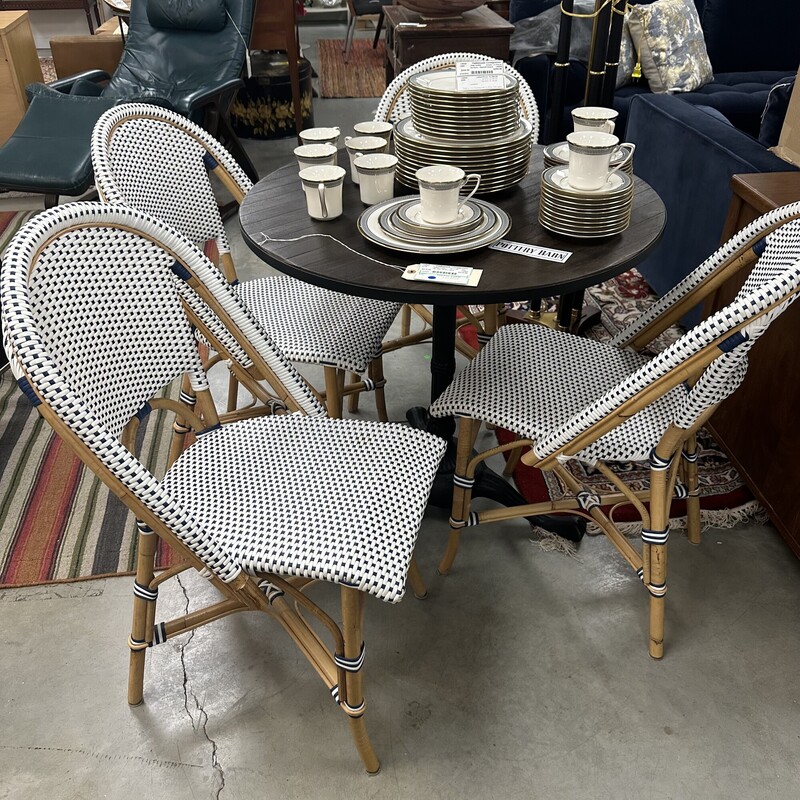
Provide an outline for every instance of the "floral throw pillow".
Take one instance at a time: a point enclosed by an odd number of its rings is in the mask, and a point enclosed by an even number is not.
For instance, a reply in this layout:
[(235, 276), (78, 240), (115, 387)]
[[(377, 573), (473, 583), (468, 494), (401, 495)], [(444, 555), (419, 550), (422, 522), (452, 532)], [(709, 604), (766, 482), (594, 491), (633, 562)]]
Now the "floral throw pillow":
[(712, 67), (707, 53), (702, 29), (696, 8), (692, 0), (657, 0), (650, 5), (630, 6), (627, 22), (631, 38), (638, 55), (643, 75), (647, 79), (651, 91), (658, 93), (692, 91), (710, 82), (713, 78)]

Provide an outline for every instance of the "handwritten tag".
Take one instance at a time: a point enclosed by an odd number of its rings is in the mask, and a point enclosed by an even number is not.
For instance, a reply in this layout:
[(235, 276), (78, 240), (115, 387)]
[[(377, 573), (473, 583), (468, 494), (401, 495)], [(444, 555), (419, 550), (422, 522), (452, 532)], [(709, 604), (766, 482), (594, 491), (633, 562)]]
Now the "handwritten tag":
[(563, 263), (567, 261), (572, 254), (570, 251), (565, 251), (518, 242), (507, 240), (502, 240), (489, 246), (490, 249), (521, 255), (532, 258)]
[(402, 274), (403, 278), (407, 280), (466, 286), (477, 286), (483, 271), (466, 266), (461, 266), (419, 263), (409, 265)]
[(461, 91), (473, 91), (483, 89), (501, 89), (505, 87), (505, 79), (502, 67), (493, 62), (481, 62), (459, 61), (456, 65), (456, 90)]

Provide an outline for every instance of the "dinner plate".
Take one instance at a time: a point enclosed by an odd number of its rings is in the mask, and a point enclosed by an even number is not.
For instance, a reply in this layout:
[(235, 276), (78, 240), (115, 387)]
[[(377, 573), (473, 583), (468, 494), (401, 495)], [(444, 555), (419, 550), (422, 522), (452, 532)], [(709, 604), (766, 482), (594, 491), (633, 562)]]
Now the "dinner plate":
[(421, 254), (447, 254), (479, 249), (502, 239), (511, 228), (511, 219), (503, 210), (491, 204), (472, 198), (471, 202), (482, 207), (487, 218), (490, 211), (494, 216), (494, 222), (490, 228), (478, 238), (465, 242), (453, 243), (409, 241), (402, 233), (390, 234), (381, 227), (380, 221), (385, 212), (391, 212), (397, 206), (408, 201), (409, 197), (391, 199), (367, 208), (360, 216), (357, 222), (357, 227), (362, 236), (369, 241), (386, 248), (402, 252), (409, 252)]
[[(416, 130), (413, 125), (412, 117), (405, 117), (396, 124), (395, 133), (395, 138), (406, 139), (410, 142), (438, 149), (447, 150), (451, 149), (455, 151), (465, 150), (471, 150), (475, 148), (475, 143), (468, 140), (441, 140), (422, 133)], [(531, 122), (521, 119), (515, 131), (491, 144), (490, 150), (520, 141), (529, 141), (532, 130)], [(484, 149), (488, 146), (481, 143), (480, 147)]]
[(457, 89), (456, 68), (450, 68), (420, 73), (412, 76), (409, 80), (409, 89), (438, 94), (461, 96), (477, 95), (490, 97), (494, 95), (503, 94), (510, 92), (515, 92), (518, 88), (518, 82), (513, 76), (502, 73), (504, 86), (492, 89), (480, 87), (473, 89)]

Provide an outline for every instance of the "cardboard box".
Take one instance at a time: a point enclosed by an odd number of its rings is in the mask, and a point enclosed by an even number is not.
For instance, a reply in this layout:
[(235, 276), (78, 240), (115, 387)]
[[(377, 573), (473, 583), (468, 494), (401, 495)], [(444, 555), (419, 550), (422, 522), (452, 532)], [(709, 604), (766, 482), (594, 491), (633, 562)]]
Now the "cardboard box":
[(84, 36), (72, 36), (56, 37), (50, 40), (50, 46), (56, 72), (59, 79), (92, 69), (101, 69), (112, 75), (120, 60), (124, 47), (121, 37), (116, 35)]
[(798, 86), (800, 79), (800, 70), (799, 70), (790, 99), (777, 146), (769, 149), (781, 158), (795, 165), (800, 167), (800, 90)]

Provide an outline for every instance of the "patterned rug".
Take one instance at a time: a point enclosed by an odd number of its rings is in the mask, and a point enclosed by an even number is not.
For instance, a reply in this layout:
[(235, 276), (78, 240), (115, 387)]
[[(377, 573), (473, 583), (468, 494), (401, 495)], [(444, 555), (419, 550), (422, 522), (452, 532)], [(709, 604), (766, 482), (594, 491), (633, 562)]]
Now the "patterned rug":
[[(766, 520), (766, 514), (746, 487), (735, 469), (709, 433), (703, 429), (698, 435), (701, 512), (702, 526), (726, 528), (749, 519)], [(600, 308), (602, 324), (594, 326), (587, 334), (590, 338), (606, 341), (637, 317), (654, 302), (655, 296), (643, 277), (635, 269), (587, 290), (587, 299)], [(541, 471), (520, 463), (512, 476), (522, 496), (530, 503), (561, 499), (567, 492), (553, 473)], [(587, 465), (571, 460), (567, 466), (577, 479), (598, 494), (614, 491), (614, 487), (599, 473)], [(649, 478), (648, 465), (642, 461), (611, 465), (635, 490), (646, 488)], [(614, 510), (613, 518), (627, 534), (636, 535), (641, 529), (638, 515), (631, 505), (623, 505)], [(682, 330), (675, 325), (653, 342), (651, 352), (659, 352), (682, 335)], [(671, 506), (670, 527), (679, 528), (685, 526), (685, 500), (675, 500)], [(495, 432), (501, 444), (512, 440), (511, 432), (499, 429)], [(599, 533), (599, 529), (589, 525), (589, 533)], [(463, 337), (469, 341), (470, 333), (468, 328)], [(511, 304), (517, 309), (525, 304)]]
[(349, 60), (345, 65), (343, 52), (344, 40), (318, 40), (319, 64), (319, 93), (322, 98), (360, 98), (381, 97), (386, 87), (384, 67), (385, 47), (383, 40), (379, 42), (377, 48), (372, 49), (372, 39), (354, 39), (350, 53)]
[[(0, 376), (0, 587), (35, 585), (128, 573), (134, 571), (136, 543), (134, 518), (53, 432), (18, 388), (9, 369)], [(164, 415), (153, 413), (144, 421), (137, 440), (141, 460), (160, 475), (165, 469), (171, 435), (171, 421)], [(0, 213), (0, 253), (14, 233), (31, 214)], [(158, 564), (162, 567), (172, 564), (172, 553), (159, 543)], [(177, 398), (176, 387), (164, 390)]]

